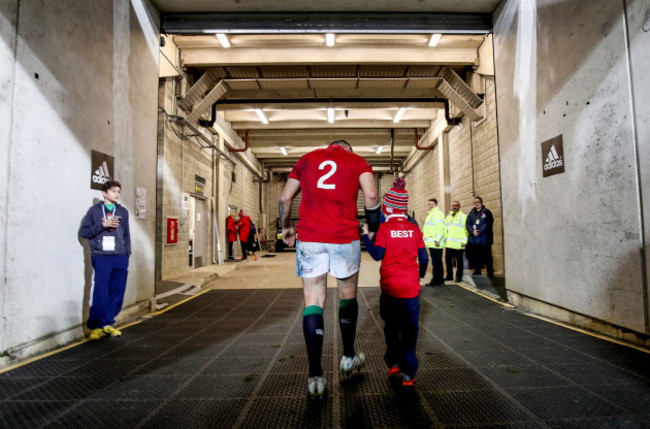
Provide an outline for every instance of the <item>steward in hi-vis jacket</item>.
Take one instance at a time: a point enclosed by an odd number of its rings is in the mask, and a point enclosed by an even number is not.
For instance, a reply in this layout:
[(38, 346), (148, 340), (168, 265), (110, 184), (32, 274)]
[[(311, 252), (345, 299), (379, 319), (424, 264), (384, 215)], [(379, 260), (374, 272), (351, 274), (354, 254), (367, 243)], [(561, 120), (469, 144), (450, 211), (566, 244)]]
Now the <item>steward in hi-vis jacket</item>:
[(463, 258), (464, 250), (468, 241), (468, 233), (466, 229), (466, 215), (460, 209), (460, 205), (459, 201), (452, 201), (452, 209), (445, 219), (446, 232), (445, 241), (445, 248), (446, 276), (445, 280), (453, 280), (453, 266), (455, 260), (456, 270), (456, 282), (462, 282), (464, 266)]
[(428, 202), (429, 212), (424, 223), (423, 232), (424, 242), (430, 253), (432, 264), (432, 281), (426, 286), (440, 286), (444, 285), (444, 275), (443, 270), (442, 257), (445, 241), (446, 228), (445, 221), (445, 215), (439, 207), (435, 198), (431, 198)]

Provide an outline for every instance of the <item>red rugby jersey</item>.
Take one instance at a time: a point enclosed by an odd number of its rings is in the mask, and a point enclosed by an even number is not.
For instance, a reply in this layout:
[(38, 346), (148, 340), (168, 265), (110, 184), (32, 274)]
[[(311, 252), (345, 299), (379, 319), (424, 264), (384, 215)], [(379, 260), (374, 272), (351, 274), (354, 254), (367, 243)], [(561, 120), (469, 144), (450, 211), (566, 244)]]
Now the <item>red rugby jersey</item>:
[(373, 173), (372, 169), (365, 159), (351, 152), (346, 151), (343, 147), (336, 145), (322, 149), (318, 149), (303, 156), (296, 164), (289, 177), (300, 181), (302, 196), (299, 212), (298, 227), (300, 231), (299, 240), (307, 242), (335, 243), (340, 244), (359, 240), (357, 200), (359, 189), (359, 176), (363, 173), (368, 172)]
[(399, 298), (413, 298), (419, 295), (420, 290), (419, 279), (418, 249), (425, 248), (422, 234), (419, 228), (407, 220), (407, 216), (401, 215), (388, 216), (388, 221), (381, 224), (376, 237), (375, 245), (386, 249), (381, 265), (380, 272), (381, 277), (380, 286), (388, 295)]

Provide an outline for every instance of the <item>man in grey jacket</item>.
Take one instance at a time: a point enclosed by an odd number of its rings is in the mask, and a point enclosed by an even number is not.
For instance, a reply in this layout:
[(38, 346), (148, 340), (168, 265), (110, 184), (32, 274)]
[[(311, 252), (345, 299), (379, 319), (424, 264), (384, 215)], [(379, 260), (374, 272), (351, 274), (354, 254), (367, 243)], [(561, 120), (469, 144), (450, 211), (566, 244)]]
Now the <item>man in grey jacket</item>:
[(88, 239), (92, 255), (92, 263), (94, 270), (94, 277), (91, 307), (87, 325), (91, 332), (89, 336), (90, 340), (98, 340), (105, 336), (115, 337), (120, 336), (121, 332), (112, 326), (115, 322), (115, 316), (121, 311), (126, 285), (131, 246), (128, 216), (128, 211), (122, 206), (117, 203), (121, 193), (121, 186), (119, 182), (109, 180), (102, 187), (102, 194), (105, 200), (93, 206), (89, 209), (80, 229), (80, 236)]

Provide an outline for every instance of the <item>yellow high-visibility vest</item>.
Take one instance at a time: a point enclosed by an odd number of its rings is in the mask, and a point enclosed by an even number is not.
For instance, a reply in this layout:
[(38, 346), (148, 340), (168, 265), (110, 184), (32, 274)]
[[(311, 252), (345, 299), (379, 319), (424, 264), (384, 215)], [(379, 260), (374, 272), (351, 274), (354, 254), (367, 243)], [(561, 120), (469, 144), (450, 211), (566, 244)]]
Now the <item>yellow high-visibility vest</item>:
[[(445, 216), (441, 209), (437, 206), (430, 210), (426, 218), (423, 229), (423, 235), (425, 246), (428, 248), (442, 249), (444, 247), (446, 229), (445, 222)], [(436, 241), (439, 242), (439, 246), (434, 245)]]
[(457, 249), (462, 249), (467, 243), (469, 234), (466, 228), (466, 214), (459, 210), (455, 215), (451, 211), (447, 216), (445, 220), (446, 229), (445, 246), (446, 248)]

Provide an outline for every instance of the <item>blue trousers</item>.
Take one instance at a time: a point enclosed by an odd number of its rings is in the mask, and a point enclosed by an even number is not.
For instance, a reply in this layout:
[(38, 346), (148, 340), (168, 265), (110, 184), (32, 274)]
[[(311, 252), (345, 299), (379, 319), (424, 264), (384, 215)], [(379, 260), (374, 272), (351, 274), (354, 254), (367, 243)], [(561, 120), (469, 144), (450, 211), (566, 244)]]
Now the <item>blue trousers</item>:
[(92, 255), (92, 263), (94, 270), (94, 280), (89, 317), (87, 323), (89, 329), (101, 328), (115, 323), (115, 317), (121, 311), (126, 285), (129, 261), (129, 257), (126, 253), (121, 255)]
[(382, 292), (380, 299), (380, 316), (385, 321), (384, 332), (387, 348), (384, 359), (389, 368), (397, 364), (402, 372), (413, 378), (417, 371), (419, 362), (416, 356), (416, 346), (419, 328), (420, 301), (419, 296), (414, 298), (396, 298)]

